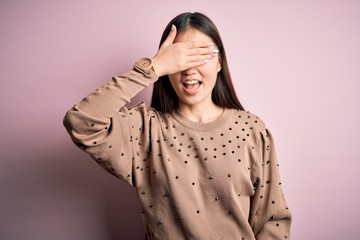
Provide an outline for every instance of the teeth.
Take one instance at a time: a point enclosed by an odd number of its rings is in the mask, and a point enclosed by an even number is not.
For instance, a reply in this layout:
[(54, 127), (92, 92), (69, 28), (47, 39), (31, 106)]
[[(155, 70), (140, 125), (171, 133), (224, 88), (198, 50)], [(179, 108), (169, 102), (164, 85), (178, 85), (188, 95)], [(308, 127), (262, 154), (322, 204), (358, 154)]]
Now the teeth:
[(188, 84), (195, 84), (200, 82), (197, 80), (188, 80), (190, 81), (186, 81), (183, 83)]

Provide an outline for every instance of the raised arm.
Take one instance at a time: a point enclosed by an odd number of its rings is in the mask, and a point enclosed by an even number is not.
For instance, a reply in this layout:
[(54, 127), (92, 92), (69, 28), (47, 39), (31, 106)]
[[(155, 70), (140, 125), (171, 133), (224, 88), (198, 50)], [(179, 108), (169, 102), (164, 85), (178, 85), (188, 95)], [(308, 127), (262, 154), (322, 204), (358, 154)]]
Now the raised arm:
[(133, 162), (135, 156), (142, 155), (146, 159), (146, 151), (149, 147), (150, 124), (151, 118), (149, 111), (144, 105), (140, 106), (133, 111), (122, 107), (128, 102), (139, 92), (147, 86), (156, 81), (159, 76), (165, 75), (184, 70), (189, 67), (198, 66), (206, 63), (205, 60), (212, 57), (210, 44), (202, 42), (173, 43), (176, 36), (175, 26), (152, 60), (153, 70), (149, 71), (139, 68), (136, 63), (133, 69), (126, 73), (113, 78), (102, 86), (90, 94), (81, 101), (73, 106), (66, 114), (64, 118), (64, 125), (76, 145), (87, 152), (101, 165), (108, 171), (117, 176), (134, 185), (134, 177), (132, 174), (134, 165)]

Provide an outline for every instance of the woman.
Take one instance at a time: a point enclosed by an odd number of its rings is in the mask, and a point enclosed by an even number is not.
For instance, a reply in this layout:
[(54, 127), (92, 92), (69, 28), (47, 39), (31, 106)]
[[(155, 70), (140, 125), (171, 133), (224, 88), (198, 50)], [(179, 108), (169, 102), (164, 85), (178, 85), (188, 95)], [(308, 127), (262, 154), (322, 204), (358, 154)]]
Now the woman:
[[(291, 215), (282, 192), (273, 140), (265, 125), (258, 117), (245, 111), (236, 96), (231, 80), (224, 48), (219, 34), (211, 19), (200, 13), (183, 13), (174, 18), (168, 25), (163, 34), (158, 52), (152, 59), (144, 58), (136, 62), (133, 69), (126, 73), (113, 79), (89, 95), (67, 112), (64, 120), (64, 124), (75, 143), (87, 152), (101, 165), (111, 173), (135, 187), (137, 191), (147, 238), (154, 239), (289, 239)], [(154, 82), (151, 109), (142, 103), (130, 108), (124, 107), (137, 93)]]

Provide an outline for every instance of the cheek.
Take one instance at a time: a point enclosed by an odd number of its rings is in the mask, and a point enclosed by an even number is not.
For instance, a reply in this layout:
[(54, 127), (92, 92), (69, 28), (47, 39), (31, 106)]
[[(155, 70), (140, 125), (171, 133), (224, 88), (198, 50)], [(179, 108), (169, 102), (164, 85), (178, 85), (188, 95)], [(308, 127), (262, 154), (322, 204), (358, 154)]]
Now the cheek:
[(177, 73), (176, 73), (169, 75), (168, 76), (171, 81), (173, 81), (177, 80), (181, 78), (181, 73), (179, 72)]
[(175, 73), (177, 74), (168, 75), (170, 82), (174, 89), (178, 88), (178, 86), (180, 82), (180, 77), (181, 77), (179, 73)]
[(216, 63), (210, 63), (203, 65), (199, 67), (198, 66), (198, 70), (203, 77), (210, 78), (214, 78), (216, 79), (218, 71), (218, 69)]

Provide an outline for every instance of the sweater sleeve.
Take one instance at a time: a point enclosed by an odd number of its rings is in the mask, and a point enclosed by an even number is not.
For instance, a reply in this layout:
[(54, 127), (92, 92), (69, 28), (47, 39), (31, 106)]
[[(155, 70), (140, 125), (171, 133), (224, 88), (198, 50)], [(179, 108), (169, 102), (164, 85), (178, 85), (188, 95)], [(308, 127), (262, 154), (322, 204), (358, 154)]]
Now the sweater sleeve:
[(134, 166), (134, 158), (145, 157), (150, 142), (149, 138), (151, 115), (143, 103), (131, 109), (123, 107), (133, 97), (144, 88), (158, 79), (155, 73), (147, 74), (134, 69), (120, 76), (114, 77), (102, 86), (91, 93), (81, 101), (73, 106), (66, 114), (63, 121), (65, 127), (74, 143), (80, 148), (90, 154), (93, 159), (109, 172), (132, 185), (135, 185)]
[(260, 131), (258, 142), (260, 156), (259, 157), (260, 161), (257, 161), (256, 174), (257, 176), (254, 183), (255, 193), (252, 199), (252, 207), (251, 211), (250, 222), (257, 240), (279, 239), (290, 239), (290, 228), (292, 216), (287, 204), (282, 190), (278, 166), (279, 166), (277, 159), (274, 143), (271, 133), (266, 129)]

